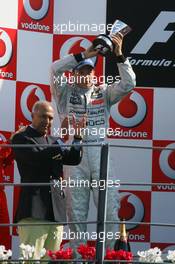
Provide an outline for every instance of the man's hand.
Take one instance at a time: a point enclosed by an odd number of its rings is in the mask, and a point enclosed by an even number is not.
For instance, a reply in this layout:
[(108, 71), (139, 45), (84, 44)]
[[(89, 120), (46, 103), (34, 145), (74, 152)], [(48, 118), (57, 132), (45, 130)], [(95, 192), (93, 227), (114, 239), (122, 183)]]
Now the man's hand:
[(85, 59), (93, 57), (98, 55), (99, 51), (94, 49), (93, 45), (91, 45), (88, 49), (83, 52), (83, 53), (85, 57)]
[(115, 46), (115, 50), (114, 51), (117, 57), (118, 56), (122, 55), (122, 48), (123, 38), (122, 34), (118, 33), (117, 35), (112, 35), (112, 40)]
[(69, 122), (69, 118), (67, 115), (62, 122), (61, 125), (61, 137), (64, 142), (68, 140), (69, 140), (69, 126), (70, 126)]
[(72, 125), (74, 129), (75, 132), (74, 137), (79, 138), (81, 139), (83, 136), (82, 131), (83, 133), (83, 130), (86, 126), (87, 116), (85, 115), (78, 121), (76, 121), (75, 115), (72, 115)]

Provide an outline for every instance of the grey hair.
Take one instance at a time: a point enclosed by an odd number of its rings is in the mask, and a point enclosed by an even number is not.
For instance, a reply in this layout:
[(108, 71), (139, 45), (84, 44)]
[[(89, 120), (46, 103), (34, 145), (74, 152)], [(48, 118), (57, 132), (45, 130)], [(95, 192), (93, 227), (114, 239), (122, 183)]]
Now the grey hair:
[(34, 105), (33, 104), (32, 113), (36, 113), (37, 112), (43, 107), (51, 107), (53, 110), (53, 107), (49, 101), (37, 101)]

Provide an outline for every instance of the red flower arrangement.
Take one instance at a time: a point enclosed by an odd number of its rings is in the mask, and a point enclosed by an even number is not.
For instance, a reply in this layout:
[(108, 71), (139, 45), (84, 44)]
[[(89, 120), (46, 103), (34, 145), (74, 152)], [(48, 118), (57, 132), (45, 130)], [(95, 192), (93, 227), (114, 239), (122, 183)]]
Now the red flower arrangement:
[[(12, 149), (8, 147), (2, 147), (2, 145), (8, 145), (9, 143), (1, 138), (1, 135), (0, 138), (0, 183), (2, 184), (4, 180), (3, 177), (6, 173), (6, 168), (12, 164), (14, 159)], [(4, 189), (5, 187), (2, 185), (0, 185), (0, 222), (4, 224), (7, 223), (9, 223), (9, 218), (7, 202), (6, 195)], [(10, 227), (4, 226), (5, 227), (0, 227), (0, 235), (1, 233), (0, 240), (0, 244), (5, 246), (6, 248), (10, 248), (11, 243), (10, 240)]]
[[(107, 249), (106, 253), (105, 260), (124, 260), (131, 261), (133, 260), (133, 256), (132, 252), (124, 251), (125, 250), (120, 250), (114, 251), (116, 250)], [(57, 251), (53, 251), (49, 250), (47, 251), (47, 255), (53, 260), (66, 259), (64, 260), (73, 259), (73, 251), (71, 248), (67, 248), (65, 251), (62, 247), (61, 249)], [(81, 255), (83, 261), (84, 260), (95, 260), (96, 253), (96, 249), (94, 246), (90, 246), (82, 244), (77, 248), (77, 252)], [(115, 264), (117, 262), (113, 263)]]
[(133, 256), (132, 252), (130, 252), (123, 250), (116, 250), (118, 251), (107, 249), (105, 259), (108, 260), (126, 260), (131, 261), (133, 260)]
[(3, 180), (3, 176), (5, 173), (4, 171), (7, 166), (10, 166), (13, 162), (14, 158), (12, 150), (10, 147), (1, 147), (1, 145), (6, 145), (10, 144), (6, 141), (3, 141), (0, 137), (0, 182), (4, 181)]
[(96, 249), (95, 247), (82, 244), (77, 248), (77, 252), (82, 256), (82, 259), (87, 260), (94, 260), (96, 255)]
[[(73, 259), (73, 250), (70, 248), (65, 249), (65, 251), (62, 247), (61, 249), (57, 251), (53, 251), (49, 250), (48, 249), (47, 254), (52, 260), (56, 260), (63, 259), (68, 260)], [(63, 262), (61, 262), (61, 264), (65, 263)]]

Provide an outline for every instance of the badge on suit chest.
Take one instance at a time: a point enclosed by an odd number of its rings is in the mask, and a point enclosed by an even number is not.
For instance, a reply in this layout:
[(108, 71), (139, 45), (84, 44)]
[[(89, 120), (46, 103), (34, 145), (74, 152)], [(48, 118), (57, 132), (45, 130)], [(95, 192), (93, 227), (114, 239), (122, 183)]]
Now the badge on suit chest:
[(91, 99), (99, 99), (103, 97), (103, 93), (100, 91), (93, 91), (91, 94)]
[(73, 104), (74, 105), (82, 105), (82, 102), (81, 95), (77, 93), (71, 93), (70, 100), (69, 98), (69, 103)]

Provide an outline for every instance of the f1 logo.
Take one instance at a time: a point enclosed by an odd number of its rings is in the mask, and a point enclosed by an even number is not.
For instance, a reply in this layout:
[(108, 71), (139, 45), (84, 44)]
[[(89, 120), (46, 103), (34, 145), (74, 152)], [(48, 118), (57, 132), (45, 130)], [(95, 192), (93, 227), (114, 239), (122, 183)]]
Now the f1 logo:
[(171, 23), (175, 23), (175, 12), (169, 11), (162, 11), (154, 21), (134, 48), (131, 52), (133, 54), (145, 54), (150, 50), (154, 43), (158, 42), (165, 43), (167, 42), (174, 32), (175, 31), (165, 30), (167, 26)]
[(38, 6), (38, 2), (38, 1), (36, 1), (37, 0), (32, 1), (32, 5), (34, 5), (32, 8), (31, 3), (31, 1), (29, 0), (23, 0), (23, 2), (24, 8), (26, 12), (31, 18), (36, 20), (40, 20), (47, 14), (49, 7), (49, 0), (46, 0), (40, 1), (39, 2), (42, 2), (42, 6)]
[(0, 67), (4, 67), (10, 60), (12, 55), (12, 49), (13, 51), (12, 44), (11, 40), (9, 36), (4, 30), (0, 29), (0, 44), (1, 48), (0, 55)]

